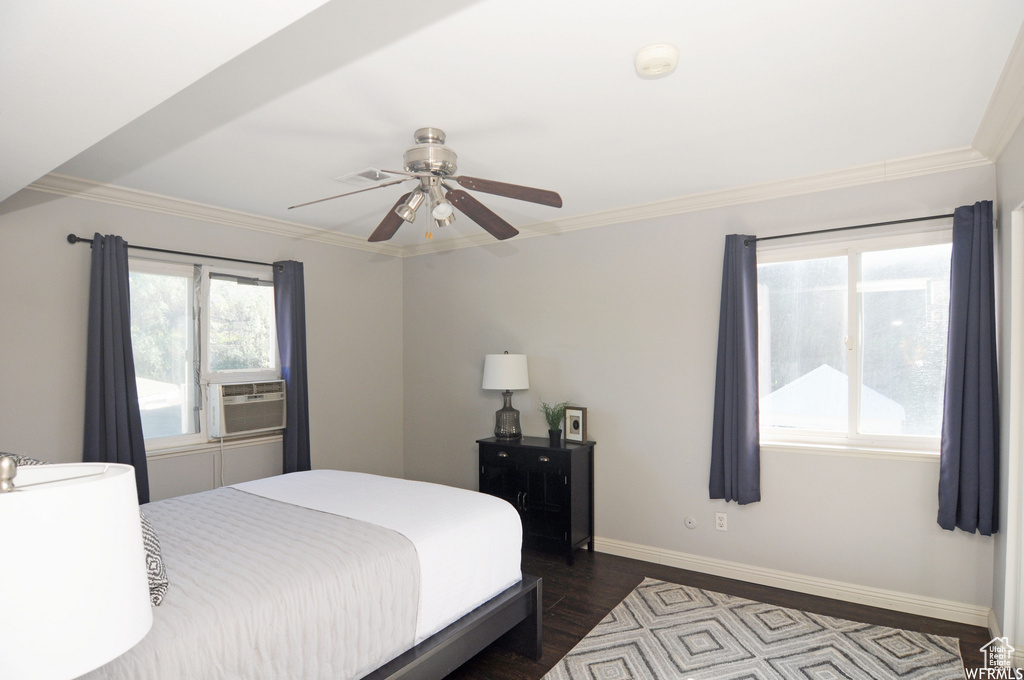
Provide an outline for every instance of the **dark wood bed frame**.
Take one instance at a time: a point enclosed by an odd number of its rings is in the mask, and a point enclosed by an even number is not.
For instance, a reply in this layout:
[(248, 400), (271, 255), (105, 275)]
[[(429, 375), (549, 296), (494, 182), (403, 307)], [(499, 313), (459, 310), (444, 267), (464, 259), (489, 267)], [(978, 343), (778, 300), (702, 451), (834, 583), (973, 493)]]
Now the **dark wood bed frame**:
[(515, 652), (537, 660), (541, 658), (542, 628), (542, 583), (540, 578), (524, 574), (521, 581), (475, 609), (465, 616), (365, 677), (369, 680), (440, 680), (495, 641)]

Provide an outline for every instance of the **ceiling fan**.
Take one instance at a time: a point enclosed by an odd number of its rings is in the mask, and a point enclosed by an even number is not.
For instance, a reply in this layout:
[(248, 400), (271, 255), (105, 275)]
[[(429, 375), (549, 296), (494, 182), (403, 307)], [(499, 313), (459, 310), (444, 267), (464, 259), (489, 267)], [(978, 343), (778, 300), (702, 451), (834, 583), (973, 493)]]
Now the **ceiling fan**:
[[(401, 196), (367, 240), (371, 242), (386, 241), (395, 234), (404, 221), (411, 223), (415, 220), (417, 209), (427, 200), (430, 204), (430, 218), (437, 227), (447, 226), (455, 220), (454, 209), (458, 209), (496, 238), (502, 240), (515, 236), (520, 232), (464, 190), (451, 188), (447, 182), (453, 181), (467, 189), (560, 208), (563, 200), (556, 192), (466, 176), (456, 176), (457, 157), (454, 151), (445, 145), (445, 133), (438, 128), (424, 127), (414, 133), (415, 144), (404, 153), (404, 172), (388, 171), (383, 172), (406, 177), (373, 186), (292, 206), (289, 210), (404, 182), (416, 180), (420, 183), (414, 190)], [(427, 238), (432, 238), (432, 233), (428, 227)]]

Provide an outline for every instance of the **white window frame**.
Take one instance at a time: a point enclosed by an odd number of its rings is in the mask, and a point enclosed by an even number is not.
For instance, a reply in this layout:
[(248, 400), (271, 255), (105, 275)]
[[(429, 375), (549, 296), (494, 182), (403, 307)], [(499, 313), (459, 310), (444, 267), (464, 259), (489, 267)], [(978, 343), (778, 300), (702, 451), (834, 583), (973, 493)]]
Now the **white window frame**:
[[(210, 436), (208, 428), (209, 392), (210, 385), (234, 382), (248, 382), (282, 379), (275, 324), (271, 352), (274, 365), (271, 369), (214, 371), (208, 368), (208, 352), (203, 351), (208, 344), (209, 330), (209, 320), (208, 316), (211, 273), (272, 281), (272, 272), (268, 273), (269, 267), (254, 265), (250, 267), (229, 267), (198, 261), (129, 256), (129, 270), (157, 274), (170, 274), (184, 276), (193, 282), (196, 265), (202, 267), (199, 299), (193, 298), (193, 329), (198, 325), (200, 361), (199, 390), (202, 402), (199, 411), (199, 431), (196, 433), (144, 439), (147, 456), (157, 455), (173, 450), (184, 450), (207, 445), (218, 440)], [(190, 348), (191, 361), (194, 361), (194, 349)], [(195, 314), (199, 314), (199, 324), (195, 323)]]
[(862, 252), (891, 250), (949, 243), (953, 241), (951, 223), (947, 220), (939, 226), (917, 232), (883, 236), (846, 237), (842, 241), (832, 240), (813, 243), (758, 245), (757, 264), (777, 263), (840, 256), (848, 257), (846, 313), (848, 333), (847, 339), (849, 387), (848, 400), (849, 414), (847, 434), (809, 430), (797, 431), (760, 425), (760, 443), (762, 447), (777, 448), (795, 447), (832, 452), (848, 451), (909, 453), (935, 456), (939, 454), (940, 436), (862, 434), (855, 431), (860, 419), (860, 388), (863, 382), (861, 356), (863, 341), (863, 313), (859, 287)]

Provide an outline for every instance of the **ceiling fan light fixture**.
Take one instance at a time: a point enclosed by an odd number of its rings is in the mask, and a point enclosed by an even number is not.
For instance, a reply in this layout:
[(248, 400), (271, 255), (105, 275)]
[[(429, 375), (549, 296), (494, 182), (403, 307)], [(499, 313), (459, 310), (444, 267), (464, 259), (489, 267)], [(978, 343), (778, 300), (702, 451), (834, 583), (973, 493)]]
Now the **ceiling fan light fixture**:
[(424, 194), (420, 189), (416, 189), (410, 194), (409, 198), (395, 209), (395, 213), (405, 221), (411, 223), (415, 222), (416, 211), (422, 203), (424, 199)]
[(434, 218), (435, 225), (439, 228), (447, 226), (454, 222), (455, 218), (454, 211), (451, 211), (446, 217), (442, 219)]
[(431, 203), (431, 214), (434, 219), (439, 222), (439, 226), (445, 226), (455, 219), (447, 219), (454, 214), (454, 208), (445, 197), (438, 178), (430, 178), (427, 190)]
[(670, 75), (675, 69), (678, 63), (679, 51), (671, 44), (654, 44), (643, 48), (637, 54), (635, 58), (635, 68), (639, 77), (646, 79), (656, 79)]
[(431, 214), (434, 219), (438, 221), (442, 221), (449, 220), (447, 223), (451, 223), (449, 219), (454, 214), (454, 209), (452, 205), (444, 199), (442, 202), (435, 203), (432, 208)]

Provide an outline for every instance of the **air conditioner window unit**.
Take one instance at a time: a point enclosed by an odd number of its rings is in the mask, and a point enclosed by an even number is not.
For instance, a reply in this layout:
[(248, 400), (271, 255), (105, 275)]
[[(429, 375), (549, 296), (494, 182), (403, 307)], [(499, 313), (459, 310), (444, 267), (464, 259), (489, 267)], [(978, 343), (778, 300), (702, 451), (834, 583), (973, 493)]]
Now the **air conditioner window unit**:
[(209, 391), (209, 431), (211, 436), (216, 438), (236, 436), (283, 429), (286, 425), (285, 381), (281, 380), (239, 383), (211, 384)]

